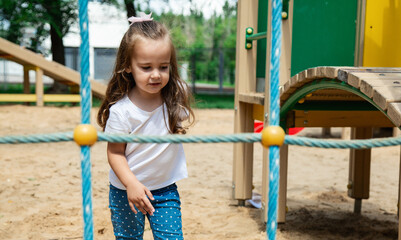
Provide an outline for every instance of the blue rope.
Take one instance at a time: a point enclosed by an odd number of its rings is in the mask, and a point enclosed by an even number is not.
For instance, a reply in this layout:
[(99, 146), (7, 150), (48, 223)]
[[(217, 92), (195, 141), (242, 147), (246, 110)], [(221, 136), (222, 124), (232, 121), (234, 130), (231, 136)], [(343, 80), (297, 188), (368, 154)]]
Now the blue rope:
[(330, 148), (343, 149), (365, 149), (379, 147), (385, 147), (392, 146), (401, 145), (401, 137), (379, 138), (374, 139), (354, 140), (326, 140), (303, 137), (286, 136), (285, 140), (285, 144), (294, 145), (304, 146), (309, 147)]
[[(90, 124), (91, 95), (91, 90), (89, 78), (89, 32), (88, 9), (88, 0), (79, 0), (79, 18), (80, 26), (81, 44), (80, 48), (81, 70), (80, 72), (81, 76), (81, 85), (80, 89), (81, 101), (81, 124)], [(91, 173), (90, 150), (90, 146), (81, 146), (81, 164), (82, 186), (82, 193), (84, 229), (84, 240), (93, 240), (93, 227), (92, 204), (91, 181)]]
[[(261, 133), (256, 133), (225, 134), (218, 135), (176, 135), (156, 136), (134, 135), (129, 135), (107, 134), (102, 132), (98, 132), (98, 141), (114, 142), (123, 143), (127, 142), (138, 143), (221, 143), (252, 143), (261, 141)], [(338, 140), (316, 139), (305, 137), (299, 137), (286, 135), (284, 143), (290, 145), (295, 145), (309, 147), (344, 149), (365, 149), (379, 147), (385, 147), (401, 145), (401, 137), (380, 138), (357, 140)], [(63, 132), (61, 133), (41, 134), (6, 136), (0, 137), (0, 144), (17, 144), (42, 143), (73, 141), (73, 132)]]
[(261, 140), (261, 134), (255, 133), (228, 134), (224, 135), (207, 135), (202, 136), (180, 135), (153, 136), (133, 135), (123, 135), (99, 133), (98, 136), (98, 141), (123, 142), (153, 143), (203, 143), (236, 142), (241, 142), (245, 143), (260, 142)]
[(19, 135), (11, 136), (6, 136), (0, 137), (0, 144), (11, 144), (32, 143), (41, 143), (58, 142), (69, 141), (73, 141), (73, 133), (71, 132), (65, 132), (63, 133), (39, 134), (25, 135), (17, 136)]
[[(270, 126), (279, 126), (280, 109), (279, 86), (279, 75), (281, 43), (281, 24), (282, 2), (281, 0), (272, 0), (272, 11), (271, 42), (270, 65), (270, 97), (269, 102), (270, 106), (269, 123)], [(277, 224), (277, 207), (279, 183), (279, 166), (280, 158), (278, 146), (269, 146), (269, 182), (268, 205), (268, 212), (266, 228), (267, 236), (269, 240), (274, 240), (276, 236)]]

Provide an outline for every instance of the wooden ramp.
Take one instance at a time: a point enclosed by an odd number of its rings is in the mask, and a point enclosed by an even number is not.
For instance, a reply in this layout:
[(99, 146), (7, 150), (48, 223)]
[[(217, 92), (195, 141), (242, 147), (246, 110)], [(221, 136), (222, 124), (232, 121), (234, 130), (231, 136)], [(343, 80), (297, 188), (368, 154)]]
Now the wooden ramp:
[[(80, 85), (80, 73), (62, 65), (53, 61), (50, 61), (46, 59), (41, 55), (33, 52), (17, 45), (2, 38), (0, 38), (0, 57), (20, 64), (24, 66), (24, 75), (25, 75), (28, 70), (36, 70), (39, 75), (43, 74), (57, 81), (67, 85)], [(92, 91), (95, 96), (100, 97), (104, 97), (106, 91), (106, 87), (105, 85), (93, 80), (90, 80)], [(25, 81), (26, 76), (24, 76), (24, 81)]]
[(318, 67), (305, 70), (294, 76), (284, 84), (280, 91), (280, 98), (282, 107), (281, 112), (284, 121), (281, 125), (288, 127), (401, 127), (401, 68), (374, 68), (340, 67)]

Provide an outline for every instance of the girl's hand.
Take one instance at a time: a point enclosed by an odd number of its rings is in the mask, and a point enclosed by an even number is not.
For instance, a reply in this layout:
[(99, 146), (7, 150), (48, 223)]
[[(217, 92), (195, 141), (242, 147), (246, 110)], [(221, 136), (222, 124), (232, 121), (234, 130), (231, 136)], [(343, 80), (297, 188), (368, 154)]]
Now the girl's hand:
[(154, 200), (153, 196), (149, 190), (141, 183), (138, 181), (136, 181), (126, 186), (128, 200), (131, 210), (136, 214), (137, 212), (136, 208), (145, 215), (148, 213), (148, 214), (152, 216), (155, 210), (149, 200), (149, 199)]

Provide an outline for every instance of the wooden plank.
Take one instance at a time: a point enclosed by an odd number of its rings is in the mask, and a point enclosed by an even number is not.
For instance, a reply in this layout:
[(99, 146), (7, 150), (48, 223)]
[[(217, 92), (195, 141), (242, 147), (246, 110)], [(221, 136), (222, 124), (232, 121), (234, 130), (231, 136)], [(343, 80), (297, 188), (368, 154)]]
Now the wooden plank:
[(359, 88), (360, 88), (360, 83), (361, 79), (401, 79), (401, 73), (380, 73), (376, 72), (366, 73), (361, 73), (355, 72), (357, 73), (352, 73), (348, 74), (348, 78), (347, 80), (348, 84), (354, 87)]
[[(36, 102), (37, 98), (36, 94), (0, 94), (0, 102)], [(43, 96), (43, 101), (46, 102), (80, 102), (80, 95), (78, 94), (46, 94), (44, 95)]]
[[(291, 77), (291, 63), (292, 45), (292, 41), (293, 17), (291, 11), (293, 10), (289, 9), (288, 13), (288, 17), (287, 19), (282, 21), (282, 36), (281, 40), (282, 48), (281, 46), (280, 67), (280, 71), (279, 75), (280, 81), (280, 85), (284, 85), (284, 83), (288, 81)], [(266, 61), (266, 70), (270, 72), (270, 61)], [(292, 8), (292, 4), (293, 3), (289, 2), (289, 8)], [(268, 38), (268, 41), (271, 42), (271, 38)], [(266, 49), (267, 50), (271, 51), (270, 50), (270, 48)], [(268, 15), (267, 13), (268, 17), (269, 19), (269, 13)], [(273, 5), (268, 5), (271, 6)], [(272, 7), (267, 7), (270, 8)], [(272, 25), (267, 25), (270, 26)], [(270, 58), (265, 58), (268, 59)]]
[(1, 52), (9, 54), (13, 56), (15, 61), (16, 62), (23, 65), (30, 65), (38, 67), (43, 70), (44, 74), (56, 80), (63, 79), (67, 79), (78, 84), (80, 79), (79, 73), (60, 64), (55, 62), (46, 60), (42, 55), (35, 53), (1, 38), (0, 39), (0, 50)]
[(366, 1), (364, 0), (358, 0), (357, 14), (356, 31), (355, 47), (354, 60), (354, 66), (362, 66), (363, 64), (363, 49), (365, 37), (365, 26), (366, 6)]
[[(280, 148), (280, 167), (279, 172), (280, 170), (279, 187), (278, 205), (277, 216), (277, 222), (280, 223), (284, 223), (286, 219), (286, 213), (287, 205), (286, 207), (287, 199), (287, 188), (288, 176), (287, 178), (288, 172), (288, 152), (289, 154), (288, 147), (289, 147), (287, 144), (283, 144)], [(267, 215), (267, 211), (265, 215), (266, 217)], [(265, 195), (268, 196), (268, 193)]]
[(324, 67), (323, 70), (323, 74), (326, 78), (335, 79), (336, 79), (338, 75), (338, 71), (343, 67)]
[(313, 68), (306, 69), (307, 73), (307, 80), (310, 81), (316, 78), (318, 77), (316, 77), (317, 73), (317, 69), (319, 68), (315, 67)]
[(36, 72), (35, 76), (35, 80), (36, 88), (35, 87), (36, 95), (36, 105), (41, 107), (42, 106), (44, 105), (43, 98), (44, 93), (43, 76), (43, 71), (41, 68), (37, 67), (36, 66), (35, 72)]
[(397, 209), (398, 217), (398, 240), (401, 240), (401, 221), (399, 216), (400, 211), (399, 210), (401, 206), (401, 145), (400, 147), (400, 161), (399, 165), (400, 167), (399, 174), (399, 178), (398, 195), (398, 211)]
[[(252, 189), (253, 167), (253, 143), (234, 143), (234, 162), (235, 166), (233, 169), (233, 180), (235, 188), (234, 191), (234, 198), (239, 200), (252, 199)], [(253, 111), (252, 109), (253, 105), (245, 103), (240, 103), (237, 111), (241, 112), (239, 122), (240, 129), (236, 129), (241, 133), (250, 132), (254, 132), (254, 121), (252, 118)]]
[[(349, 183), (348, 196), (357, 199), (368, 199), (369, 197), (370, 174), (371, 156), (371, 149), (350, 149), (349, 176)], [(362, 128), (358, 127), (359, 128), (352, 128), (351, 133), (351, 139), (370, 139), (373, 133), (373, 129), (370, 127), (366, 127)]]
[[(240, 93), (256, 92), (256, 46), (250, 50), (245, 50), (245, 29), (250, 26), (257, 32), (258, 1), (256, 0), (238, 1), (237, 8), (237, 31), (236, 54), (235, 98), (234, 133), (253, 132), (254, 122), (252, 118), (252, 104), (241, 102), (240, 98)], [(233, 153), (233, 198), (238, 199), (240, 204), (244, 204), (244, 200), (252, 198), (253, 144), (246, 143), (235, 143)], [(242, 100), (246, 102), (255, 100), (256, 98), (249, 97), (248, 94), (244, 94)]]
[(263, 122), (265, 120), (264, 113), (264, 106), (262, 105), (257, 104), (253, 104), (253, 115), (252, 115), (254, 120), (258, 120)]
[(295, 87), (303, 85), (304, 80), (305, 81), (307, 81), (308, 76), (307, 74), (308, 74), (307, 70), (305, 70), (297, 74), (297, 80), (296, 85), (292, 85), (291, 87)]
[[(293, 116), (293, 119), (288, 119), (286, 123), (294, 123), (286, 127), (394, 127), (394, 125), (382, 112), (378, 111), (311, 111), (295, 110), (295, 115), (289, 114), (289, 116)], [(366, 121), (367, 118), (370, 121)]]
[(24, 93), (26, 94), (30, 93), (30, 87), (29, 76), (29, 72), (28, 68), (24, 66), (23, 69), (23, 83)]
[(288, 91), (286, 90), (290, 89), (291, 85), (291, 78), (286, 82), (285, 82), (282, 89), (283, 89), (283, 92)]
[(78, 94), (47, 94), (43, 96), (44, 102), (80, 102), (81, 100), (81, 96)]
[(381, 109), (386, 110), (387, 108), (389, 103), (394, 102), (401, 102), (401, 86), (391, 87), (385, 86), (381, 86), (383, 87), (374, 87), (373, 100)]
[(36, 102), (36, 95), (34, 94), (0, 94), (0, 102)]
[(247, 103), (254, 104), (264, 105), (264, 93), (254, 92), (251, 92), (247, 93), (239, 93), (238, 95), (240, 103), (241, 102)]
[(373, 97), (374, 87), (379, 87), (383, 86), (394, 87), (401, 86), (401, 78), (378, 78), (380, 79), (374, 78), (362, 78), (360, 81), (360, 91), (370, 98), (372, 98)]
[(401, 103), (390, 103), (388, 106), (387, 114), (393, 122), (394, 123), (396, 127), (401, 127)]
[(366, 73), (399, 73), (401, 70), (401, 68), (385, 68), (361, 67), (343, 67), (345, 68), (341, 68), (338, 72), (338, 77), (337, 77), (339, 80), (347, 82), (348, 76), (349, 74)]

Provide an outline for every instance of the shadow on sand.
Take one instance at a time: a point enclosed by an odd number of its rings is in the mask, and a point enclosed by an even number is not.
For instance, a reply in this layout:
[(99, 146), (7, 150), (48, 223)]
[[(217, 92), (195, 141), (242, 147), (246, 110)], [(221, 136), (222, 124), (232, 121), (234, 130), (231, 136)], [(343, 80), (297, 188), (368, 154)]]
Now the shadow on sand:
[(384, 239), (397, 239), (398, 233), (398, 222), (395, 214), (380, 215), (380, 219), (368, 217), (363, 215), (355, 214), (351, 212), (338, 209), (310, 209), (302, 207), (297, 209), (293, 209), (287, 213), (286, 223), (282, 224), (279, 224), (278, 229), (284, 236), (287, 232), (293, 236), (298, 236), (302, 239)]

